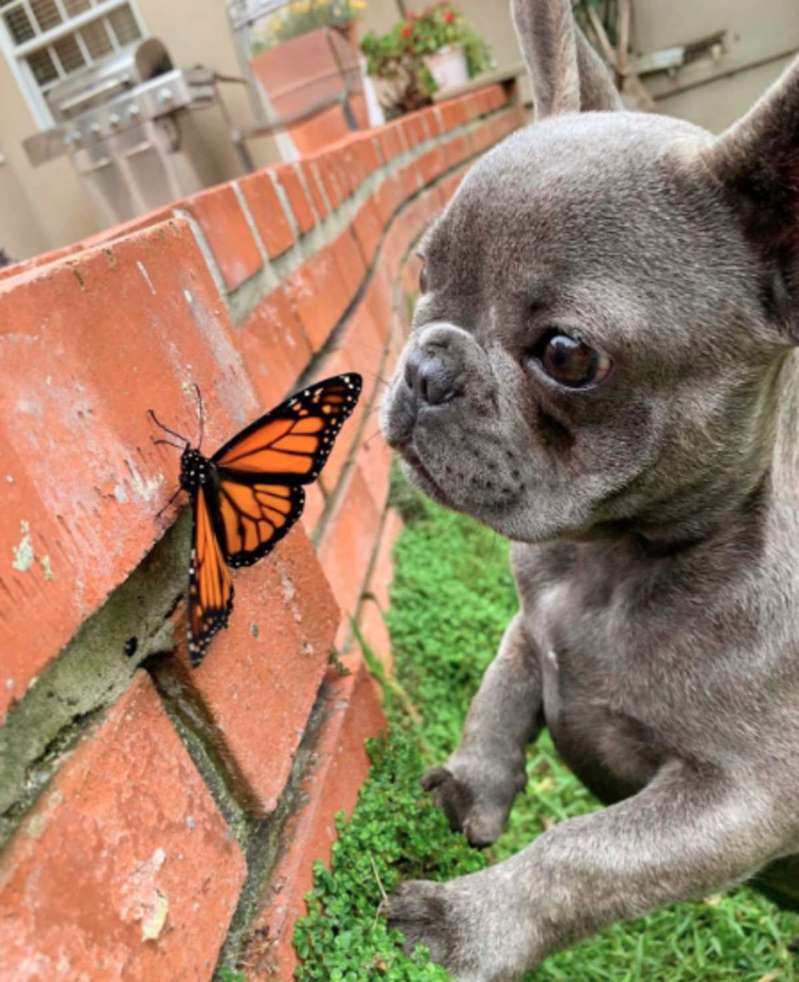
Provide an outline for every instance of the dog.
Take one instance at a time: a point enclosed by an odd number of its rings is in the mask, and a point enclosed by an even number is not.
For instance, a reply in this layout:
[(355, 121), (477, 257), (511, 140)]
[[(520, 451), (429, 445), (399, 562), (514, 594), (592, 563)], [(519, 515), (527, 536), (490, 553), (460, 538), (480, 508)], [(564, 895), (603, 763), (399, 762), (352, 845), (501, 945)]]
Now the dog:
[(508, 538), (520, 605), (469, 709), (461, 742), (446, 762), (425, 774), (422, 784), (470, 843), (480, 847), (496, 840), (525, 781), (525, 748), (546, 725), (562, 758), (607, 807), (558, 823), (506, 862), (449, 882), (406, 881), (385, 904), (389, 922), (463, 982), (518, 979), (552, 953), (610, 924), (683, 899), (705, 896), (749, 879), (790, 904), (799, 900), (799, 133), (799, 62), (794, 63), (741, 121), (719, 137), (664, 115), (625, 112), (610, 77), (574, 22), (568, 0), (512, 0), (512, 15), (532, 81), (537, 120), (487, 153), (474, 166), (420, 245), (423, 268), (412, 332), (387, 391), (380, 425), (411, 480), (434, 500), (477, 519)]

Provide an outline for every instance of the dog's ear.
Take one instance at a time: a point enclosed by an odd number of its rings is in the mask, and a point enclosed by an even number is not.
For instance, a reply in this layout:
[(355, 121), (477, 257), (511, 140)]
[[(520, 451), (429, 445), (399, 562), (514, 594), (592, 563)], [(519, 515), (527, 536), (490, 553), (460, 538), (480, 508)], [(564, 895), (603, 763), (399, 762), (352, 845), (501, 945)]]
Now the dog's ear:
[(571, 0), (510, 0), (513, 21), (531, 79), (537, 119), (563, 113), (596, 110), (614, 110), (624, 108), (620, 97), (603, 62), (586, 40), (575, 21), (571, 9)]
[(773, 270), (773, 288), (775, 311), (795, 343), (799, 343), (799, 59), (797, 59), (746, 115), (702, 152), (703, 163), (723, 188), (744, 226), (747, 236)]

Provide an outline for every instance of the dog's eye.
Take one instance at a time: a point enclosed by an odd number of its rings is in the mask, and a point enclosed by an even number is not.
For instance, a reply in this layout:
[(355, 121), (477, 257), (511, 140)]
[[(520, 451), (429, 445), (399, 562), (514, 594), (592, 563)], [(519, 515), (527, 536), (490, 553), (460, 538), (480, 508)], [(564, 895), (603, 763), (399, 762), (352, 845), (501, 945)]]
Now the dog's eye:
[(592, 348), (583, 342), (567, 335), (553, 332), (546, 336), (534, 354), (537, 358), (546, 374), (555, 381), (568, 388), (582, 388), (602, 382), (608, 375), (612, 366), (611, 359), (604, 353)]

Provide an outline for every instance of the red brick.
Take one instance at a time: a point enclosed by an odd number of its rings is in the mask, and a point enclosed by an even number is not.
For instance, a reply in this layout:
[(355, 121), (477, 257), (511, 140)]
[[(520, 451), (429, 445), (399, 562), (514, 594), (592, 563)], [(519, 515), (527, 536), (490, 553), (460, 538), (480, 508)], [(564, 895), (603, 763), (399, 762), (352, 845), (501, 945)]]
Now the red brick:
[(345, 199), (348, 191), (348, 184), (339, 170), (338, 158), (332, 153), (324, 153), (317, 156), (317, 167), (329, 202), (334, 209), (339, 207)]
[(302, 234), (306, 233), (312, 229), (316, 223), (312, 206), (294, 165), (287, 163), (271, 167), (271, 172), (280, 183), (286, 194), (292, 211), (299, 229)]
[(421, 183), (420, 176), (416, 166), (415, 160), (401, 168), (397, 175), (401, 183), (403, 190), (403, 198), (411, 197), (419, 188)]
[(360, 134), (353, 138), (351, 145), (352, 149), (360, 163), (364, 176), (367, 177), (380, 167), (381, 163), (372, 132), (364, 134)]
[(186, 222), (168, 222), (80, 256), (0, 283), (0, 477), (4, 491), (0, 523), (0, 548), (9, 559), (0, 588), (0, 647), (4, 650), (0, 713), (62, 647), (81, 624), (136, 567), (162, 532), (166, 518), (156, 521), (156, 514), (178, 485), (179, 454), (170, 447), (153, 447), (150, 438), (159, 433), (146, 414), (152, 407), (167, 424), (195, 439), (197, 431), (196, 399), (189, 383), (200, 384), (206, 404), (207, 447), (218, 446), (257, 412), (258, 403), (232, 339), (230, 326), (202, 255)]
[(386, 177), (380, 184), (375, 194), (376, 207), (381, 221), (384, 226), (390, 222), (396, 210), (405, 199), (406, 195), (401, 180), (393, 174)]
[(373, 415), (374, 425), (368, 428), (364, 435), (364, 443), (358, 450), (358, 463), (363, 474), (377, 510), (382, 513), (388, 496), (390, 471), (392, 458), (391, 451), (380, 433), (377, 416)]
[(350, 300), (350, 294), (332, 247), (327, 246), (310, 258), (286, 280), (285, 285), (314, 352), (322, 346), (343, 314)]
[(295, 921), (306, 912), (304, 896), (312, 886), (312, 866), (317, 859), (329, 863), (331, 848), (336, 836), (336, 814), (341, 811), (350, 816), (355, 805), (360, 787), (368, 774), (369, 762), (364, 746), (365, 740), (386, 727), (376, 685), (367, 673), (360, 654), (344, 660), (352, 675), (340, 677), (332, 669), (327, 676), (327, 711), (315, 749), (313, 767), (304, 779), (305, 802), (291, 820), (284, 838), (284, 850), (272, 875), (262, 911), (254, 926), (254, 937), (244, 962), (248, 978), (256, 980), (292, 979), (298, 960), (291, 944)]
[(416, 148), (428, 139), (428, 133), (421, 112), (415, 112), (403, 117), (404, 124), (403, 129), (408, 146), (412, 148)]
[(384, 263), (380, 263), (376, 268), (364, 296), (364, 304), (369, 308), (378, 336), (384, 346), (388, 342), (391, 331), (391, 322), (394, 303), (392, 295), (392, 282), (384, 267)]
[(439, 145), (434, 147), (421, 156), (417, 162), (424, 184), (432, 183), (446, 168), (446, 159), (443, 147)]
[(341, 141), (328, 149), (326, 157), (328, 169), (334, 173), (341, 188), (344, 197), (348, 197), (358, 189), (360, 182), (360, 176), (354, 172), (349, 162), (348, 141)]
[(356, 293), (361, 287), (366, 275), (366, 266), (353, 231), (348, 226), (330, 246), (339, 269), (342, 280), (346, 288), (347, 302), (351, 302)]
[(373, 599), (385, 614), (390, 608), (390, 590), (394, 576), (394, 566), (393, 555), (396, 544), (403, 528), (402, 520), (398, 512), (392, 508), (388, 508), (385, 514), (381, 531), (378, 549), (364, 596)]
[(359, 611), (358, 627), (364, 643), (379, 661), (388, 675), (393, 675), (394, 669), (390, 634), (384, 616), (375, 600), (365, 596)]
[(466, 139), (463, 135), (459, 135), (448, 141), (443, 146), (447, 168), (453, 167), (469, 156), (469, 145)]
[(458, 99), (453, 99), (441, 103), (436, 108), (439, 118), (442, 131), (448, 131), (466, 123), (467, 119), (465, 107), (462, 101)]
[(293, 246), (294, 236), (272, 180), (267, 172), (262, 171), (239, 179), (238, 183), (261, 239), (270, 257), (275, 258)]
[(323, 512), (325, 505), (325, 497), (318, 483), (314, 483), (305, 488), (305, 506), (302, 518), (303, 526), (307, 534), (310, 536), (316, 527)]
[(190, 674), (191, 683), (198, 689), (224, 739), (241, 779), (251, 795), (254, 810), (263, 815), (272, 811), (287, 780), (294, 756), (326, 669), (340, 615), (309, 540), (300, 526), (296, 526), (271, 554), (254, 566), (236, 571), (234, 608), (228, 628), (216, 636), (201, 666)]
[(483, 90), (479, 90), (460, 97), (460, 100), (463, 104), (466, 114), (467, 120), (470, 121), (479, 117), (484, 111), (485, 104)]
[(266, 408), (281, 401), (291, 392), (311, 357), (311, 348), (284, 287), (280, 286), (271, 291), (256, 307), (249, 317), (236, 331), (236, 341), (255, 385), (262, 403)]
[(343, 492), (325, 529), (319, 548), (319, 559), (326, 573), (335, 597), (345, 617), (353, 614), (356, 610), (370, 562), (380, 522), (380, 517), (360, 469), (356, 467), (350, 471)]
[(362, 302), (350, 317), (345, 331), (331, 355), (318, 370), (317, 377), (356, 371), (362, 375), (364, 381), (362, 394), (355, 411), (337, 440), (320, 478), (320, 482), (326, 490), (331, 491), (338, 482), (340, 474), (367, 413), (372, 415), (374, 423), (367, 433), (367, 438), (377, 432), (377, 417), (374, 411), (373, 401), (385, 345), (368, 305)]
[(299, 163), (305, 181), (305, 185), (309, 192), (318, 216), (323, 220), (329, 213), (329, 208), (322, 192), (322, 186), (318, 169), (315, 160), (307, 159), (303, 159)]
[(129, 979), (133, 980), (210, 978), (247, 872), (244, 859), (165, 713), (148, 677), (142, 672), (95, 732), (83, 740), (65, 762), (31, 814), (25, 820), (0, 860), (0, 949), (7, 979)]
[(384, 227), (384, 223), (377, 209), (375, 197), (371, 196), (363, 205), (354, 219), (353, 225), (363, 259), (367, 266), (373, 262), (382, 238)]
[(395, 121), (384, 126), (376, 131), (385, 160), (389, 162), (394, 158), (402, 154), (405, 150), (400, 121)]
[(439, 135), (443, 132), (439, 115), (437, 114), (435, 105), (422, 110), (421, 116), (428, 133), (431, 137), (435, 137)]
[(82, 241), (49, 251), (22, 261), (15, 262), (0, 269), (0, 280), (15, 277), (34, 269), (53, 263), (82, 251), (85, 247)]
[(232, 185), (219, 186), (199, 193), (183, 202), (183, 207), (195, 217), (212, 252), (228, 289), (235, 289), (261, 268), (262, 262), (257, 244), (251, 232)]

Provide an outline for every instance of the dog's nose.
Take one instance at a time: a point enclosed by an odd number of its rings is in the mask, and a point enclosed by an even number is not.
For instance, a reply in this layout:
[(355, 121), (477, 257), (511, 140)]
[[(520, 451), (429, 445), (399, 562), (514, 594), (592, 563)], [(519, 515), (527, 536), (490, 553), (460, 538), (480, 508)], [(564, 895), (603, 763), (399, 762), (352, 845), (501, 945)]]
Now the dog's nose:
[(421, 401), (429, 405), (441, 405), (454, 399), (458, 394), (456, 371), (450, 360), (440, 350), (417, 347), (409, 353), (405, 366), (405, 383)]

